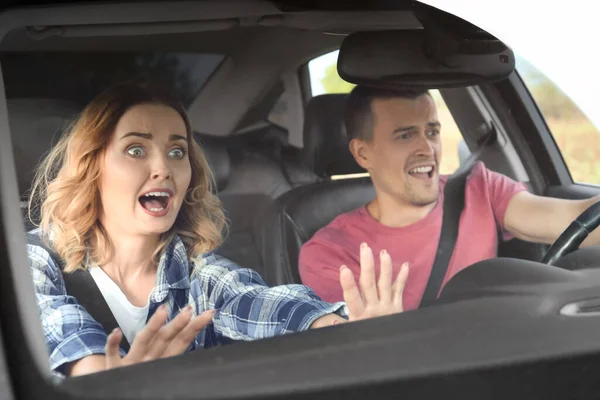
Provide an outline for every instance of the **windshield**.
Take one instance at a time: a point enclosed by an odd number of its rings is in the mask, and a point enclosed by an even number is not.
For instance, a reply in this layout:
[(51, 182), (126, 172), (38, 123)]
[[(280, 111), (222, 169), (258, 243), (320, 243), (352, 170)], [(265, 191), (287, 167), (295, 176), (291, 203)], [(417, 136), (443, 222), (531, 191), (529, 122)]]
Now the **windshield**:
[[(547, 298), (565, 282), (580, 279), (581, 260), (565, 257), (580, 245), (598, 249), (600, 231), (578, 235), (580, 243), (562, 237), (574, 219), (599, 201), (600, 115), (593, 98), (600, 86), (583, 51), (543, 27), (514, 34), (518, 22), (500, 24), (487, 17), (491, 8), (473, 2), (470, 8), (447, 9), (492, 32), (516, 51), (516, 74), (504, 81), (451, 89), (387, 88), (344, 82), (337, 73), (338, 50), (344, 38), (324, 29), (297, 29), (323, 20), (319, 13), (313, 22), (296, 13), (288, 26), (263, 26), (250, 20), (229, 29), (204, 31), (193, 24), (193, 32), (161, 33), (154, 52), (148, 32), (119, 38), (123, 51), (94, 51), (95, 37), (57, 37), (36, 41), (22, 32), (14, 35), (12, 51), (0, 53), (6, 111), (18, 189), (14, 209), (27, 242), (28, 280), (32, 274), (36, 323), (41, 322), (48, 372), (59, 380), (156, 360), (177, 378), (180, 367), (201, 368), (227, 368), (238, 361), (288, 362), (303, 373), (287, 376), (317, 387), (333, 374), (313, 367), (340, 343), (349, 351), (388, 345), (388, 362), (409, 376), (419, 369), (440, 372), (533, 355), (539, 349), (511, 339), (496, 349), (493, 344), (506, 338), (499, 325), (518, 331), (537, 326), (531, 315), (559, 324), (564, 322)], [(259, 374), (273, 388), (287, 368), (239, 368), (240, 373)], [(121, 379), (126, 398), (139, 390), (150, 391), (157, 382)], [(347, 362), (355, 374), (381, 378), (370, 363)], [(521, 98), (502, 97), (502, 86), (516, 80)], [(549, 269), (544, 255), (569, 261)], [(391, 351), (390, 341), (403, 343), (401, 358)], [(20, 37), (30, 47), (13, 51)], [(147, 82), (171, 88), (168, 96)], [(442, 351), (450, 339), (460, 350)], [(180, 361), (190, 353), (203, 363)], [(277, 336), (293, 334), (294, 346)], [(426, 356), (425, 341), (437, 349)], [(475, 17), (474, 9), (485, 10), (485, 18)], [(93, 290), (76, 279), (83, 274)], [(565, 55), (556, 60), (551, 49)]]
[[(475, 0), (453, 2), (442, 0), (423, 0), (423, 2), (458, 16), (484, 29), (504, 42), (552, 81), (583, 111), (596, 127), (600, 127), (600, 109), (597, 105), (597, 94), (600, 90), (600, 80), (596, 78), (598, 73), (597, 67), (600, 63), (600, 53), (595, 50), (597, 19), (595, 13), (586, 11), (578, 6), (557, 2), (527, 1), (523, 2), (507, 1), (482, 2)], [(531, 21), (534, 14), (541, 17)]]

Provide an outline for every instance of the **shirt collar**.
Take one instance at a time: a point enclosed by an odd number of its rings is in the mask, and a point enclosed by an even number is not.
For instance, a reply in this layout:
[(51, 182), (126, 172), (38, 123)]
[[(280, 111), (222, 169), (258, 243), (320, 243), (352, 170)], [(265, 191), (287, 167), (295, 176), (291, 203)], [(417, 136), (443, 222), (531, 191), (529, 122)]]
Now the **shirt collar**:
[(175, 290), (180, 289), (185, 290), (189, 290), (190, 286), (189, 271), (189, 261), (184, 243), (179, 236), (175, 235), (171, 241), (166, 247), (159, 260), (156, 279), (156, 285), (152, 295), (152, 301), (159, 303), (163, 301), (171, 290)]

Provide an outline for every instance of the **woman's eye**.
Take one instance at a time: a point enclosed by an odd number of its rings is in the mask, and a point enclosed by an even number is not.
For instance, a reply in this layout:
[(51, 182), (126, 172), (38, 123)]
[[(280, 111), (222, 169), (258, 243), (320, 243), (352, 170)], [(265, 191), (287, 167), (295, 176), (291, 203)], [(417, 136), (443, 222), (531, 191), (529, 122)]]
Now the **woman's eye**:
[(127, 149), (127, 153), (133, 157), (139, 158), (137, 157), (142, 157), (146, 154), (145, 153), (144, 149), (140, 146), (132, 146)]
[(177, 159), (183, 159), (185, 155), (185, 151), (184, 150), (180, 148), (178, 148), (171, 150), (169, 153), (169, 157)]

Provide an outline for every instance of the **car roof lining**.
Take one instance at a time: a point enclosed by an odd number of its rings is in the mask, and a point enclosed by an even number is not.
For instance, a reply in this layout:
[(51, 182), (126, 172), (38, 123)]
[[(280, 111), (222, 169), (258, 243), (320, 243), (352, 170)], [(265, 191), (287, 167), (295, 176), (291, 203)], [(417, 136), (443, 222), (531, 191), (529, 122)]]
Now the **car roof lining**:
[[(37, 42), (27, 37), (22, 28), (20, 32), (11, 32), (7, 45), (3, 42), (3, 50), (13, 52), (17, 49), (28, 48), (21, 43), (26, 40), (35, 47), (35, 51), (126, 51), (191, 52), (224, 54), (228, 56), (215, 71), (187, 110), (194, 128), (200, 131), (216, 135), (227, 135), (233, 132), (247, 111), (261, 100), (263, 95), (271, 88), (284, 73), (297, 67), (312, 58), (339, 47), (343, 36), (329, 35), (317, 31), (292, 29), (279, 27), (264, 28), (251, 28), (235, 28), (223, 31), (199, 32), (186, 34), (156, 35), (150, 40), (147, 36), (75, 38), (53, 37)], [(44, 47), (44, 41), (54, 46)], [(246, 79), (250, 74), (254, 79)]]
[(222, 64), (189, 107), (190, 120), (196, 129), (218, 135), (226, 135), (232, 133), (240, 122), (247, 110), (256, 105), (284, 73), (321, 54), (339, 46), (342, 38), (311, 31), (303, 31), (301, 35), (289, 29), (270, 28), (261, 30), (254, 38), (253, 43)]
[[(339, 47), (345, 33), (357, 30), (384, 29), (420, 29), (421, 25), (410, 10), (385, 11), (321, 11), (283, 12), (268, 1), (209, 0), (200, 2), (149, 2), (140, 8), (140, 3), (62, 5), (24, 9), (11, 9), (0, 15), (0, 22), (8, 34), (0, 41), (0, 51), (74, 51), (198, 52), (223, 54), (228, 57), (214, 73), (188, 110), (194, 129), (220, 136), (232, 134), (249, 109), (255, 106), (282, 75), (315, 57)], [(22, 24), (15, 25), (15, 19), (20, 20)], [(246, 79), (251, 73), (253, 80)]]

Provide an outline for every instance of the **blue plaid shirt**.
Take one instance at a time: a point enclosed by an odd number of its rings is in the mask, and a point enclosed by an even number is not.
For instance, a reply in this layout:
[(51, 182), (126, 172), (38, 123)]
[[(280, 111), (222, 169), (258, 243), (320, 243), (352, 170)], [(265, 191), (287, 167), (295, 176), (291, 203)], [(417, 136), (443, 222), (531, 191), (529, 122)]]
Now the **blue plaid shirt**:
[[(332, 313), (347, 317), (345, 303), (328, 304), (322, 301), (308, 287), (301, 285), (288, 285), (269, 288), (258, 274), (253, 270), (241, 268), (229, 260), (213, 254), (188, 259), (186, 250), (180, 238), (176, 237), (167, 247), (159, 261), (156, 284), (150, 295), (148, 319), (162, 303), (167, 306), (170, 321), (186, 304), (192, 304), (194, 316), (210, 309), (217, 309), (212, 323), (197, 336), (189, 349), (208, 348), (233, 341), (262, 339), (292, 332), (307, 330), (317, 318)], [(28, 256), (41, 316), (43, 331), (50, 355), (50, 367), (56, 375), (63, 376), (66, 364), (92, 354), (104, 354), (107, 334), (99, 323), (71, 296), (67, 295), (61, 271), (47, 251), (40, 247), (29, 244)], [(190, 277), (190, 266), (194, 269)]]

